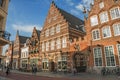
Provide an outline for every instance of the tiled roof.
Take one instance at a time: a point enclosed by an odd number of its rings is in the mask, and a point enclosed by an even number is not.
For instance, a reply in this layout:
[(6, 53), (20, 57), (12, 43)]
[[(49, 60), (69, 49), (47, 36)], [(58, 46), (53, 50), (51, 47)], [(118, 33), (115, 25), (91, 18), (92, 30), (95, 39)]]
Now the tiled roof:
[(40, 40), (40, 35), (41, 31), (40, 30), (36, 30), (37, 32), (38, 37)]
[(23, 36), (19, 35), (19, 39), (21, 44), (23, 44), (27, 42), (25, 41), (31, 37), (29, 37)]
[(83, 32), (85, 31), (83, 29), (84, 25), (84, 21), (69, 13), (59, 8), (58, 9), (60, 12), (64, 17), (69, 24), (69, 27), (79, 30)]
[(63, 15), (65, 20), (66, 18), (67, 23), (68, 21), (69, 27), (70, 27), (74, 29), (79, 30), (83, 32), (85, 32), (83, 28), (84, 26), (84, 21), (73, 15), (67, 12), (62, 9), (57, 7), (55, 3), (54, 2), (53, 0), (52, 3), (55, 7), (56, 6), (57, 10), (58, 9), (62, 15), (62, 17)]

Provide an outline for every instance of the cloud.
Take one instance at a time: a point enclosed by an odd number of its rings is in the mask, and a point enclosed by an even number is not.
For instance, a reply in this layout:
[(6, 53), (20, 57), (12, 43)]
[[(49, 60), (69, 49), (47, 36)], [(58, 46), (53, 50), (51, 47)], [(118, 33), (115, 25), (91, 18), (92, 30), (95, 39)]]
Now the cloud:
[(70, 4), (68, 5), (73, 6), (75, 4), (71, 1), (73, 0), (66, 0), (67, 4)]
[(92, 0), (82, 0), (79, 4), (74, 7), (77, 9), (83, 11), (83, 7), (87, 7), (85, 8), (88, 9), (89, 11), (91, 2), (93, 4), (94, 1)]
[(32, 32), (34, 27), (36, 27), (36, 29), (40, 30), (41, 28), (41, 26), (37, 25), (25, 25), (21, 24), (23, 25), (19, 24), (13, 24), (12, 26), (14, 30), (18, 30), (23, 32), (27, 32), (31, 33)]
[(77, 4), (79, 5), (75, 6), (76, 9), (83, 11), (83, 5), (81, 4)]

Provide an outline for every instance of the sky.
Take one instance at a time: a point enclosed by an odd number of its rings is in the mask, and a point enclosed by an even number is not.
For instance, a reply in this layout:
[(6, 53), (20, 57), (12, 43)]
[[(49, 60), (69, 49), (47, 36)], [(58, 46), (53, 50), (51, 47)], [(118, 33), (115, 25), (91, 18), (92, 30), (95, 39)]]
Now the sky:
[[(11, 0), (9, 4), (8, 13), (6, 24), (6, 31), (7, 31), (11, 34), (10, 41), (16, 40), (15, 39), (15, 38), (17, 30), (19, 30), (19, 34), (25, 36), (31, 37), (32, 32), (33, 28), (34, 27), (35, 27), (39, 30), (41, 30), (44, 24), (45, 19), (46, 19), (47, 14), (50, 7), (50, 5), (52, 1), (53, 0)], [(82, 12), (84, 6), (88, 9), (90, 9), (90, 3), (93, 3), (93, 0), (54, 0), (55, 4), (60, 8), (61, 8), (66, 11), (83, 20), (84, 20), (84, 16)]]

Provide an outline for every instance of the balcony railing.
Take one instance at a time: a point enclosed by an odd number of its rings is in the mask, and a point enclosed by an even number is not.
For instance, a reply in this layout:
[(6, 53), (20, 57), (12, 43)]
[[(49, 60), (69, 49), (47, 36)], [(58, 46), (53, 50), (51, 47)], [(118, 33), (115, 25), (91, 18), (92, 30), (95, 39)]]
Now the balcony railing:
[(0, 31), (0, 38), (2, 38), (6, 40), (9, 40), (10, 38), (10, 33), (9, 33), (5, 31)]

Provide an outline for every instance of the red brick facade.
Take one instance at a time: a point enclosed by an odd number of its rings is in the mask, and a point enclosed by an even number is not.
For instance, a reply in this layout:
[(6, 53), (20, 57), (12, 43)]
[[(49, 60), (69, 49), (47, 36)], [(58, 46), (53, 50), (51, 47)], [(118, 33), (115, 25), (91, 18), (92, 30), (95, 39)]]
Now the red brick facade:
[[(119, 24), (120, 22), (120, 1), (118, 0), (94, 0), (94, 5), (91, 6), (91, 9), (88, 14), (88, 18), (84, 20), (86, 21), (85, 22), (86, 34), (89, 47), (90, 45), (91, 51), (89, 59), (89, 67), (93, 68), (97, 67), (95, 68), (99, 69), (104, 66), (109, 67), (114, 67), (118, 65), (120, 65), (119, 62), (118, 55), (119, 57), (118, 46), (119, 42), (120, 44), (120, 35), (115, 36), (115, 32), (116, 32), (114, 28), (114, 24)], [(100, 52), (102, 56), (101, 55), (102, 59), (102, 65), (98, 66), (96, 65), (95, 60), (95, 53), (94, 51), (96, 47), (97, 47), (101, 48)], [(96, 15), (98, 20), (98, 24), (97, 24), (93, 26), (92, 27), (91, 17)], [(105, 12), (108, 14), (103, 17), (105, 18), (107, 17), (104, 17), (108, 15), (108, 17), (106, 21), (102, 23), (101, 18), (101, 16), (100, 15), (104, 12)], [(98, 29), (99, 31), (100, 32), (96, 34), (99, 34), (99, 38), (98, 40), (94, 40), (92, 39), (96, 37), (92, 34), (94, 34), (93, 31)], [(115, 8), (117, 8), (119, 9), (115, 12), (111, 10)], [(112, 15), (113, 15), (119, 16), (114, 19), (112, 18), (112, 17)], [(103, 31), (106, 31), (105, 28), (106, 27), (109, 26), (109, 29), (107, 29), (107, 33)], [(111, 46), (111, 48), (109, 47), (109, 50), (107, 46)], [(113, 58), (115, 59), (111, 59), (110, 56)], [(107, 60), (108, 58), (109, 56), (109, 60)], [(119, 34), (120, 32), (120, 31), (118, 32)], [(108, 36), (110, 37), (105, 37)], [(108, 52), (106, 51), (108, 50)], [(117, 14), (114, 14), (115, 13)], [(113, 16), (114, 17), (116, 16)]]

